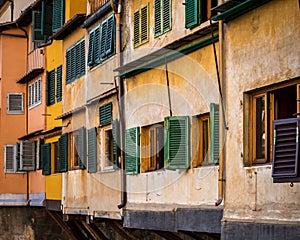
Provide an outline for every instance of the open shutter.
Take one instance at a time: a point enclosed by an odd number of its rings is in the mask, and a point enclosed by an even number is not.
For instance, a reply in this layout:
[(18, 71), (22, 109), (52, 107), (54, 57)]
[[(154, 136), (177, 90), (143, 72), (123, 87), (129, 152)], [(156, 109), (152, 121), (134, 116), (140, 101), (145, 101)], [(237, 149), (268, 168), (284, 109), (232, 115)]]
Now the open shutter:
[(79, 129), (79, 135), (78, 142), (79, 146), (77, 146), (78, 148), (78, 150), (80, 161), (79, 163), (80, 169), (86, 169), (86, 131), (85, 127), (83, 127)]
[(89, 37), (88, 55), (87, 65), (89, 66), (93, 66), (94, 64), (94, 51), (95, 35), (95, 30), (94, 30), (90, 32)]
[(155, 37), (161, 35), (162, 33), (162, 6), (161, 1), (163, 0), (155, 0), (154, 3), (154, 35)]
[(53, 0), (53, 16), (52, 31), (55, 32), (60, 28), (61, 28), (64, 23), (64, 0)]
[(101, 35), (100, 48), (100, 52), (101, 58), (105, 58), (106, 54), (106, 50), (105, 52), (106, 47), (107, 35), (108, 23), (107, 18), (106, 20), (102, 22), (101, 27)]
[(167, 31), (171, 30), (172, 22), (172, 0), (163, 0), (163, 7), (162, 12), (163, 20), (162, 25), (163, 33), (167, 32)]
[(219, 152), (220, 154), (219, 145), (219, 105), (217, 104), (211, 103), (210, 106), (210, 157), (209, 162), (212, 163), (219, 163)]
[(160, 35), (170, 30), (171, 28), (171, 20), (171, 0), (155, 0), (154, 5), (154, 35), (155, 37)]
[(45, 41), (45, 37), (42, 33), (42, 15), (40, 11), (32, 11), (32, 41), (37, 42)]
[(59, 168), (60, 172), (67, 172), (68, 170), (68, 135), (69, 134), (66, 133), (62, 134), (58, 141), (59, 147), (58, 151), (59, 153)]
[(106, 56), (107, 56), (113, 53), (114, 49), (114, 33), (115, 25), (114, 14), (112, 14), (107, 20), (107, 35), (105, 51)]
[(120, 168), (120, 164), (118, 160), (119, 154), (120, 156), (120, 144), (119, 125), (119, 121), (117, 119), (112, 121), (112, 127), (113, 145), (113, 157), (114, 167)]
[(48, 93), (48, 97), (47, 95), (48, 103), (46, 104), (51, 105), (55, 103), (55, 69), (53, 69), (53, 70), (47, 73), (47, 79)]
[[(277, 182), (276, 180), (280, 180), (278, 182), (284, 182), (295, 181), (296, 179), (290, 180), (293, 178), (300, 177), (299, 172), (299, 128), (300, 118), (293, 118), (291, 119), (282, 119), (273, 121), (273, 132), (274, 136), (273, 147), (272, 177), (274, 178), (274, 182)], [(300, 179), (297, 180), (300, 181)]]
[(21, 141), (20, 144), (20, 170), (23, 171), (31, 171), (35, 170), (35, 142), (33, 141)]
[(41, 150), (43, 142), (44, 142), (44, 140), (40, 138), (38, 138), (36, 142), (36, 169), (41, 169), (42, 167), (42, 150)]
[(94, 56), (93, 54), (94, 62), (95, 64), (99, 64), (100, 62), (100, 26), (98, 26), (95, 30), (95, 35), (94, 44), (93, 46), (94, 48), (93, 52)]
[(132, 128), (125, 131), (125, 170), (126, 174), (137, 174), (139, 173), (140, 165), (140, 129), (137, 127), (133, 128)]
[(66, 52), (66, 83), (69, 83), (71, 80), (72, 64), (71, 66), (71, 49), (68, 49)]
[(111, 123), (112, 119), (112, 104), (111, 102), (109, 103), (99, 107), (99, 120), (100, 126), (103, 126), (108, 124)]
[(93, 173), (97, 172), (97, 135), (96, 128), (90, 128), (92, 129), (88, 129), (88, 171), (89, 173)]
[(12, 173), (16, 172), (16, 145), (5, 145), (4, 148), (4, 169), (5, 173)]
[(198, 15), (199, 11), (199, 0), (186, 0), (185, 3), (185, 27), (187, 28), (191, 28), (197, 26), (199, 23), (199, 19)]
[(42, 175), (50, 175), (51, 173), (51, 144), (49, 143), (42, 145)]
[(62, 65), (61, 65), (57, 67), (57, 74), (56, 85), (57, 83), (56, 88), (56, 96), (57, 102), (61, 101), (62, 99)]
[(85, 61), (85, 40), (83, 39), (84, 40), (80, 41), (79, 45), (80, 45), (79, 49), (80, 49), (80, 75), (81, 76), (85, 74), (85, 66), (86, 68)]
[(166, 150), (164, 151), (165, 155), (165, 163), (168, 169), (187, 169), (190, 163), (189, 142), (189, 116), (178, 116), (176, 117), (166, 117), (164, 122)]
[(53, 7), (52, 2), (51, 0), (46, 0), (42, 1), (42, 15), (41, 19), (42, 23), (41, 28), (42, 26), (42, 32), (41, 30), (42, 35), (44, 35), (48, 37), (52, 35), (52, 5)]

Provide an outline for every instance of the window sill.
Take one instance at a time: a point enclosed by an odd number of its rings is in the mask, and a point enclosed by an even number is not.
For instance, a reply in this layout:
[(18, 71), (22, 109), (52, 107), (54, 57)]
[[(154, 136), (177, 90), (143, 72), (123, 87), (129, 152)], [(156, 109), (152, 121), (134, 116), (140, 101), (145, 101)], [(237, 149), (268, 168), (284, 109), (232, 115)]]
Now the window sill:
[(32, 105), (28, 106), (29, 111), (30, 110), (40, 105), (41, 105), (42, 102), (41, 101)]
[(105, 168), (97, 173), (102, 174), (111, 173), (117, 171), (118, 169), (112, 167), (109, 167)]

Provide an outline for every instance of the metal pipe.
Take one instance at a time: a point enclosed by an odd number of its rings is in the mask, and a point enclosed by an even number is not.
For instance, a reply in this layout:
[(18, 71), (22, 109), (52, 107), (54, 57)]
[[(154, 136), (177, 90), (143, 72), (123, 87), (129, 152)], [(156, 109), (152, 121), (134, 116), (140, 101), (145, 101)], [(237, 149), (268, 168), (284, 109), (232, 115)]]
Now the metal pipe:
[(13, 19), (14, 15), (13, 17), (14, 11), (14, 4), (13, 0), (9, 0), (10, 4), (11, 12), (11, 21), (12, 23)]
[(166, 57), (165, 55), (165, 68), (166, 76), (167, 86), (168, 94), (169, 108), (170, 116), (172, 116), (172, 109), (171, 100), (170, 91), (169, 82), (168, 67)]

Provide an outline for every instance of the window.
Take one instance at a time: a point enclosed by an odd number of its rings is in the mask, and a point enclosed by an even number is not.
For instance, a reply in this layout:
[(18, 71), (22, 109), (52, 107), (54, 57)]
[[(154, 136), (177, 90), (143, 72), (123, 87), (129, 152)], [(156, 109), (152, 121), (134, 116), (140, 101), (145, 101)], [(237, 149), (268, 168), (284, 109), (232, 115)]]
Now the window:
[(209, 118), (209, 114), (204, 114), (199, 117), (199, 156), (197, 166), (204, 165), (209, 163), (209, 149), (210, 143), (209, 145), (210, 137), (210, 133)]
[(41, 78), (31, 83), (28, 87), (28, 104), (29, 108), (35, 107), (36, 106), (40, 104), (42, 99), (42, 87)]
[(17, 170), (17, 162), (16, 164), (17, 158), (17, 154), (16, 145), (5, 145), (4, 148), (4, 166), (5, 164), (4, 169), (5, 173), (15, 173)]
[(40, 11), (32, 11), (32, 41), (37, 42), (42, 42), (46, 41), (46, 36), (42, 34), (43, 29), (42, 24), (42, 12)]
[(211, 8), (217, 6), (218, 1), (216, 0), (186, 0), (185, 3), (185, 27), (188, 28), (192, 28), (199, 25), (200, 23), (204, 22), (209, 19), (210, 19), (211, 15)]
[(66, 52), (66, 83), (69, 83), (82, 76), (85, 74), (85, 40), (83, 39), (78, 42), (69, 48)]
[(51, 144), (49, 143), (42, 145), (42, 175), (50, 175), (51, 173)]
[(187, 169), (190, 163), (189, 140), (189, 116), (179, 116), (177, 117), (166, 117), (165, 120), (164, 125), (166, 141), (165, 142), (165, 161), (168, 169)]
[(53, 0), (52, 20), (52, 32), (55, 32), (63, 26), (64, 22), (64, 0)]
[(24, 112), (23, 95), (23, 93), (8, 93), (7, 98), (8, 98), (7, 105), (7, 110), (8, 114), (23, 114)]
[[(245, 164), (247, 165), (270, 162), (272, 158), (272, 147), (273, 137), (272, 124), (273, 120), (281, 119), (294, 118), (297, 112), (297, 97), (300, 93), (297, 93), (297, 84), (288, 86), (266, 89), (246, 96), (249, 96), (250, 102), (251, 115), (250, 122), (246, 122), (245, 130), (244, 131), (246, 136), (250, 136), (249, 142), (247, 137), (245, 139), (246, 143), (244, 144), (247, 148), (245, 151), (249, 150), (249, 155), (246, 154), (250, 160), (245, 159)], [(249, 119), (249, 114), (245, 113), (245, 117)], [(246, 129), (253, 129), (252, 131)]]
[(133, 32), (134, 40), (134, 47), (137, 47), (149, 41), (149, 9), (148, 4), (138, 10), (134, 12), (134, 34)]
[(88, 53), (88, 66), (92, 67), (98, 64), (108, 58), (114, 53), (115, 39), (115, 23), (114, 14), (113, 14), (106, 19), (98, 26), (90, 32), (89, 44)]
[(47, 72), (47, 104), (48, 106), (53, 104), (62, 100), (62, 64), (55, 69), (51, 70), (52, 71)]
[(172, 22), (172, 16), (171, 12), (172, 8), (172, 1), (170, 0), (155, 0), (154, 3), (154, 36), (156, 37), (161, 35), (171, 30)]
[(67, 172), (68, 170), (68, 135), (69, 134), (65, 133), (63, 134), (62, 134), (58, 141), (58, 145), (59, 159), (59, 166), (60, 172)]
[(72, 169), (76, 169), (80, 168), (81, 169), (85, 169), (86, 167), (86, 137), (85, 128), (83, 127), (73, 132), (72, 132), (70, 136), (70, 143), (71, 159)]
[(59, 155), (58, 142), (54, 142), (52, 143), (53, 149), (54, 165), (54, 173), (58, 173), (60, 172), (59, 163)]
[(135, 127), (133, 128), (127, 129), (125, 132), (125, 170), (126, 174), (138, 174), (140, 171), (140, 129), (139, 127)]
[(36, 152), (35, 146), (35, 142), (33, 141), (21, 141), (20, 144), (20, 170), (23, 171), (31, 171), (35, 170)]
[(112, 102), (108, 103), (99, 107), (99, 122), (100, 126), (103, 126), (111, 123), (112, 119), (112, 103), (110, 103)]

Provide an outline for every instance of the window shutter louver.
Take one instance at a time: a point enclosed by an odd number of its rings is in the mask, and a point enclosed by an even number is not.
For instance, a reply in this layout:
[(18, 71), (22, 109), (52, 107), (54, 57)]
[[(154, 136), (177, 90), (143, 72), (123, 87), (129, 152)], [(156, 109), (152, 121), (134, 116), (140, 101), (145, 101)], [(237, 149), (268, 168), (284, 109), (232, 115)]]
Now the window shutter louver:
[(67, 50), (66, 55), (66, 83), (69, 83), (71, 80), (71, 73), (72, 69), (71, 62), (71, 50), (69, 50), (71, 49)]
[(59, 164), (60, 172), (67, 172), (68, 170), (68, 135), (66, 132), (64, 135), (63, 133), (59, 139), (58, 143), (59, 151), (58, 149), (59, 155)]
[(75, 57), (74, 59), (76, 68), (75, 66), (76, 75), (75, 73), (75, 78), (79, 78), (81, 75), (81, 48), (80, 44), (76, 44), (75, 49), (74, 47), (75, 51)]
[(114, 34), (115, 24), (114, 15), (111, 15), (107, 20), (107, 34), (106, 45), (105, 52), (106, 56), (107, 56), (113, 53), (114, 39)]
[(162, 10), (161, 0), (155, 0), (154, 3), (154, 36), (158, 36), (158, 35), (162, 34), (162, 28), (161, 30), (162, 23), (162, 19), (161, 8)]
[(80, 61), (80, 76), (84, 75), (85, 73), (85, 66), (86, 68), (85, 61), (85, 40), (81, 40), (83, 41), (80, 41), (79, 46), (80, 44), (80, 59), (79, 57)]
[(100, 26), (98, 26), (95, 30), (95, 35), (94, 46), (94, 50), (93, 54), (94, 54), (93, 56), (95, 64), (99, 64), (100, 62)]
[(51, 144), (49, 143), (42, 145), (42, 175), (50, 175), (51, 173)]
[(78, 151), (80, 160), (79, 165), (81, 170), (82, 169), (86, 169), (86, 131), (85, 127), (83, 127), (79, 129), (79, 137), (78, 142), (79, 146), (77, 146)]
[(172, 22), (172, 0), (163, 0), (163, 7), (162, 14), (163, 18), (162, 27), (163, 33), (167, 32), (167, 31), (171, 30)]
[(186, 0), (185, 5), (185, 27), (187, 28), (191, 28), (197, 26), (199, 23), (198, 13), (199, 11), (198, 0)]
[(89, 39), (88, 54), (88, 58), (87, 65), (89, 66), (93, 66), (94, 64), (94, 57), (95, 53), (94, 55), (95, 45), (94, 47), (95, 43), (95, 30), (94, 30), (90, 32)]
[[(79, 64), (78, 62), (80, 58), (76, 59), (77, 58), (76, 54), (76, 45), (71, 48), (71, 57), (70, 61), (71, 67), (71, 74), (70, 81), (74, 81), (72, 80), (76, 79), (76, 75), (79, 71), (80, 67), (79, 69)], [(78, 49), (77, 52), (79, 52)], [(77, 54), (78, 56), (79, 54), (79, 53)]]
[(8, 96), (8, 112), (10, 113), (14, 113), (19, 114), (17, 113), (22, 113), (24, 112), (23, 103), (23, 94), (21, 93), (9, 93)]
[(170, 30), (171, 28), (171, 0), (155, 0), (154, 5), (154, 36), (156, 37)]
[(219, 152), (220, 154), (219, 145), (219, 105), (217, 104), (211, 103), (210, 106), (210, 158), (209, 162), (212, 163), (219, 163)]
[(106, 20), (102, 22), (101, 27), (101, 35), (100, 48), (100, 52), (101, 58), (105, 58), (106, 53), (105, 49), (106, 51), (106, 43), (107, 37), (108, 21)]
[(32, 41), (37, 42), (45, 41), (45, 37), (42, 33), (42, 15), (40, 11), (32, 11)]
[(44, 141), (43, 139), (39, 138), (38, 138), (36, 142), (36, 169), (41, 169), (42, 167), (42, 145)]
[(148, 10), (148, 5), (147, 5), (141, 9), (141, 43), (145, 43), (146, 42), (149, 40), (149, 22), (148, 15), (149, 17)]
[(25, 171), (31, 171), (35, 170), (35, 160), (36, 162), (35, 155), (35, 142), (33, 141), (21, 141), (20, 144), (20, 170)]
[(53, 70), (49, 72), (48, 77), (48, 82), (49, 80), (48, 85), (49, 83), (48, 88), (48, 92), (49, 96), (48, 97), (49, 101), (49, 105), (51, 105), (55, 103), (55, 69), (53, 69)]
[(41, 18), (42, 22), (42, 32), (41, 30), (42, 35), (44, 35), (48, 37), (52, 35), (52, 13), (53, 9), (52, 6), (52, 1), (50, 0), (46, 0), (42, 1), (42, 14)]
[(56, 83), (57, 81), (56, 92), (56, 98), (58, 102), (62, 100), (62, 65), (61, 65), (57, 67), (57, 76)]
[(61, 28), (64, 23), (64, 0), (53, 0), (53, 14), (52, 31), (55, 32), (60, 28)]
[(99, 120), (100, 126), (106, 125), (110, 123), (111, 123), (112, 119), (112, 104), (111, 102), (109, 103), (99, 107)]
[(272, 174), (273, 179), (274, 177), (274, 182), (278, 182), (275, 180), (279, 180), (279, 182), (285, 182), (294, 181), (290, 179), (293, 178), (300, 177), (299, 172), (299, 130), (300, 118), (293, 118), (291, 119), (282, 119), (273, 121), (273, 139), (274, 137), (273, 146), (273, 151)]
[(137, 127), (133, 128), (132, 128), (125, 131), (125, 170), (126, 174), (137, 174), (139, 173), (140, 159), (140, 129)]
[(117, 119), (112, 121), (112, 127), (113, 145), (113, 158), (114, 166), (118, 168), (120, 168), (120, 164), (118, 160), (118, 158), (120, 154), (120, 142), (119, 127), (119, 123)]
[(164, 126), (165, 130), (165, 140), (166, 146), (165, 157), (166, 165), (168, 169), (187, 169), (189, 166), (190, 157), (189, 150), (189, 116), (178, 116), (176, 117), (169, 117), (165, 118)]
[(5, 145), (4, 148), (4, 164), (5, 162), (4, 169), (5, 173), (15, 173), (17, 169), (16, 168), (16, 145)]
[(97, 172), (97, 141), (96, 134), (97, 136), (96, 128), (92, 128), (88, 130), (88, 171), (89, 173), (93, 173)]
[(140, 40), (140, 11), (136, 11), (134, 14), (134, 45), (135, 47), (139, 45), (141, 41)]

